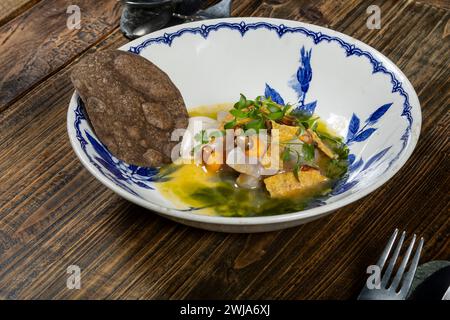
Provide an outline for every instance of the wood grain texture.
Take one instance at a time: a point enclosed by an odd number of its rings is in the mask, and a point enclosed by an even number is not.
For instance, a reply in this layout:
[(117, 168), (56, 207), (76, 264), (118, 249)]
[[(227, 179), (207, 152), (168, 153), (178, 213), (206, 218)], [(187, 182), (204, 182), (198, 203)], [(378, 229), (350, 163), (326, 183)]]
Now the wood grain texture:
[(434, 6), (445, 9), (450, 9), (450, 1), (448, 0), (419, 0), (420, 3), (433, 5)]
[[(47, 78), (63, 67), (71, 58), (82, 53), (86, 48), (102, 39), (118, 26), (118, 19), (120, 15), (120, 3), (115, 0), (103, 0), (99, 6), (88, 0), (47, 0), (41, 2), (0, 28), (0, 70), (4, 70), (0, 82), (0, 110), (4, 109), (10, 103), (41, 81)], [(81, 28), (72, 30), (67, 27), (67, 20), (69, 16), (66, 12), (69, 5), (78, 5), (81, 13)]]
[[(382, 30), (368, 30), (365, 26), (367, 15), (365, 1), (317, 1), (246, 0), (234, 2), (233, 16), (268, 16), (291, 19), (327, 26), (355, 37), (380, 50), (402, 69), (417, 90), (422, 106), (423, 120), (421, 137), (413, 156), (395, 177), (371, 195), (338, 211), (332, 215), (299, 227), (271, 233), (246, 235), (213, 233), (179, 225), (121, 199), (96, 181), (79, 163), (68, 142), (65, 119), (68, 102), (73, 91), (68, 75), (73, 65), (86, 54), (109, 47), (114, 48), (126, 42), (115, 26), (117, 21), (107, 16), (108, 9), (117, 18), (118, 14), (110, 1), (105, 1), (107, 9), (94, 6), (86, 7), (88, 17), (101, 15), (104, 21), (92, 28), (87, 40), (79, 40), (79, 34), (62, 34), (63, 41), (47, 41), (47, 36), (30, 32), (40, 40), (29, 40), (28, 50), (38, 52), (39, 61), (56, 61), (54, 65), (40, 68), (32, 54), (19, 58), (19, 67), (4, 62), (3, 44), (0, 54), (0, 74), (7, 74), (6, 87), (13, 91), (2, 101), (9, 101), (0, 116), (0, 299), (40, 298), (129, 299), (221, 298), (256, 299), (344, 299), (356, 297), (364, 283), (366, 266), (375, 262), (387, 239), (395, 227), (422, 235), (426, 238), (422, 261), (450, 259), (449, 182), (449, 86), (450, 72), (448, 66), (450, 48), (448, 28), (449, 11), (443, 6), (413, 1), (373, 1), (382, 8)], [(82, 268), (82, 290), (67, 290), (66, 285), (66, 267), (73, 263)], [(12, 28), (28, 25), (40, 13), (36, 6), (6, 25)], [(32, 35), (9, 34), (6, 51)], [(21, 79), (26, 85), (13, 86), (13, 79)], [(6, 28), (2, 26), (0, 34), (4, 37)], [(63, 20), (55, 14), (54, 20)]]
[(28, 9), (39, 1), (40, 0), (2, 0), (0, 3), (0, 25), (1, 25), (12, 19), (21, 13)]

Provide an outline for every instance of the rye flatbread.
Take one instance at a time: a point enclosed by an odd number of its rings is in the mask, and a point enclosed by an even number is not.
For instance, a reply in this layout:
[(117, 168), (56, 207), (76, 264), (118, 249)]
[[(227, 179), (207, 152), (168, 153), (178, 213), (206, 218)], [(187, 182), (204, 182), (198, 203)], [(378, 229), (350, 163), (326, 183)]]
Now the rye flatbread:
[(102, 51), (87, 57), (75, 66), (71, 76), (72, 82), (84, 102), (88, 117), (97, 136), (113, 155), (130, 164), (148, 167), (157, 167), (171, 162), (171, 152), (177, 141), (171, 141), (171, 134), (176, 129), (185, 129), (188, 124), (188, 114), (180, 92), (165, 73), (147, 59), (132, 53), (115, 50), (113, 51)]

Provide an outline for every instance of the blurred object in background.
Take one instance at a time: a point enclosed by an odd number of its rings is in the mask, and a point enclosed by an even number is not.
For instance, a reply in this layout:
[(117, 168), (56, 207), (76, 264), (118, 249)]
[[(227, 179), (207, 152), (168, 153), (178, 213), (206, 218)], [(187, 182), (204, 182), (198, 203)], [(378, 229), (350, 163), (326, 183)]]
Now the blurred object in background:
[(121, 29), (125, 36), (132, 39), (145, 35), (165, 27), (187, 22), (209, 19), (229, 17), (231, 12), (231, 0), (223, 0), (204, 10), (199, 10), (208, 4), (208, 0), (122, 0), (123, 8), (120, 24)]

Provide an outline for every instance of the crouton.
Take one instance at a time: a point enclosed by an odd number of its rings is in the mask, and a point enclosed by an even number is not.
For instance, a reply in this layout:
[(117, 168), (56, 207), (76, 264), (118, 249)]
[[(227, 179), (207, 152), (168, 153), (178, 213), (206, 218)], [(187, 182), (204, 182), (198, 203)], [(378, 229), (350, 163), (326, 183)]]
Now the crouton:
[(278, 129), (279, 133), (279, 142), (282, 143), (287, 142), (295, 138), (296, 138), (297, 134), (299, 130), (299, 127), (291, 126), (290, 126), (279, 124), (273, 121), (271, 121), (272, 126), (272, 130), (274, 129)]
[(325, 176), (321, 175), (319, 171), (314, 169), (299, 172), (299, 178), (298, 180), (292, 172), (280, 173), (265, 179), (264, 180), (265, 185), (272, 198), (283, 198), (300, 195), (313, 195), (321, 189), (328, 180)]
[(325, 145), (315, 132), (310, 129), (307, 129), (307, 131), (319, 149), (327, 156), (332, 159), (336, 159), (338, 157), (329, 147)]

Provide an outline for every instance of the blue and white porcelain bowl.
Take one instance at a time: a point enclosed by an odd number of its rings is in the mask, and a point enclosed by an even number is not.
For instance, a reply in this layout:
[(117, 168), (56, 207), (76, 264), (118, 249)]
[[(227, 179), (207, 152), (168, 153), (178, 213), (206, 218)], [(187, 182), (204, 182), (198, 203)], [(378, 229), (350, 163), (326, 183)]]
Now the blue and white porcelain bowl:
[(115, 158), (98, 139), (84, 116), (82, 102), (75, 92), (68, 108), (68, 132), (72, 146), (85, 167), (106, 186), (126, 199), (176, 221), (192, 226), (216, 231), (235, 232), (261, 232), (291, 227), (319, 218), (361, 198), (378, 188), (391, 178), (405, 163), (413, 151), (419, 136), (421, 125), (421, 111), (417, 95), (405, 75), (386, 57), (369, 46), (343, 34), (324, 28), (293, 21), (264, 18), (231, 18), (190, 23), (161, 30), (133, 41), (120, 48), (140, 55), (150, 60), (167, 73), (181, 92), (188, 109), (201, 105), (210, 105), (235, 101), (240, 93), (252, 98), (265, 93), (287, 102), (300, 101), (303, 108), (313, 111), (346, 139), (350, 149), (350, 167), (348, 176), (340, 182), (328, 198), (303, 211), (283, 215), (243, 218), (210, 216), (196, 213), (195, 208), (178, 207), (162, 196), (155, 187), (157, 183), (157, 169), (131, 166)]

